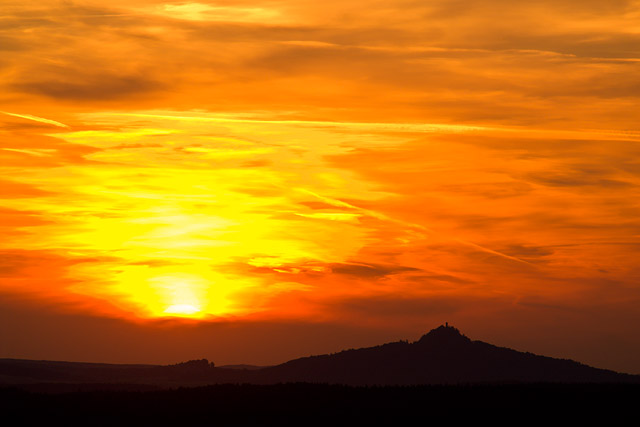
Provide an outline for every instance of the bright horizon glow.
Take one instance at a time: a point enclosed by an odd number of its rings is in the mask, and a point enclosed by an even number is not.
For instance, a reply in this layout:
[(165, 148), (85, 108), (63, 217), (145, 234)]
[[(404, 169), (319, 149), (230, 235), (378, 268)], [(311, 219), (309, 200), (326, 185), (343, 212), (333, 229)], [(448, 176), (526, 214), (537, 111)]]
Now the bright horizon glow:
[[(108, 308), (110, 315), (153, 319), (168, 315), (204, 318), (235, 316), (274, 316), (270, 305), (289, 294), (303, 296), (315, 288), (317, 298), (333, 298), (341, 293), (340, 286), (319, 292), (313, 275), (346, 269), (369, 268), (380, 261), (359, 261), (355, 258), (372, 233), (395, 233), (397, 242), (405, 247), (431, 241), (449, 246), (453, 252), (464, 249), (497, 257), (535, 271), (539, 267), (529, 260), (442, 225), (407, 220), (391, 212), (356, 206), (375, 203), (388, 197), (388, 193), (365, 182), (347, 170), (326, 165), (322, 159), (332, 156), (343, 156), (359, 146), (342, 142), (341, 132), (363, 136), (368, 148), (392, 149), (404, 145), (405, 136), (423, 132), (438, 137), (463, 134), (494, 137), (505, 131), (491, 127), (387, 124), (359, 124), (334, 122), (239, 119), (227, 116), (134, 112), (125, 114), (93, 113), (83, 118), (92, 122), (48, 136), (95, 150), (84, 157), (92, 163), (71, 165), (62, 170), (24, 169), (21, 182), (46, 193), (38, 198), (9, 198), (4, 205), (15, 210), (32, 209), (49, 213), (50, 223), (38, 226), (39, 238), (22, 247), (33, 251), (62, 246), (68, 254), (92, 259), (68, 266), (67, 275), (74, 283), (59, 289), (61, 299), (67, 293), (114, 301), (118, 311)], [(429, 168), (449, 175), (447, 163), (433, 161)], [(60, 204), (56, 193), (63, 189), (76, 203)], [(301, 316), (296, 309), (277, 312), (277, 316)], [(573, 131), (573, 138), (587, 137), (591, 131)], [(214, 135), (207, 135), (212, 122), (218, 122)], [(51, 156), (56, 152), (37, 151), (37, 156)], [(438, 265), (428, 265), (429, 270), (445, 267), (441, 259)], [(417, 263), (405, 271), (408, 280)], [(281, 144), (286, 140), (296, 140), (294, 145)], [(377, 244), (390, 245), (384, 237)], [(9, 238), (4, 245), (16, 244)], [(342, 193), (348, 182), (349, 193)], [(256, 167), (241, 167), (253, 162)], [(550, 130), (547, 138), (556, 137)]]
[(165, 313), (173, 315), (189, 317), (200, 313), (200, 309), (192, 305), (186, 304), (178, 304), (170, 306), (163, 312)]

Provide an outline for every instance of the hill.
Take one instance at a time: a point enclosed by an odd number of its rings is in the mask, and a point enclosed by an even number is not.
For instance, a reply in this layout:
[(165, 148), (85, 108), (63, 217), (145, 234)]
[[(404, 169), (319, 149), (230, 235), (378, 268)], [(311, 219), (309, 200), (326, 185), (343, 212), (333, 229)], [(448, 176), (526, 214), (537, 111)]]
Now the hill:
[(206, 359), (194, 360), (174, 365), (123, 365), (0, 359), (0, 384), (20, 385), (24, 388), (33, 388), (44, 383), (49, 384), (120, 384), (129, 387), (142, 384), (163, 387), (232, 383), (267, 384), (302, 382), (354, 385), (408, 385), (506, 383), (640, 383), (640, 377), (592, 367), (570, 360), (547, 357), (496, 346), (480, 341), (471, 340), (454, 327), (444, 325), (430, 331), (415, 342), (399, 341), (373, 347), (347, 350), (338, 353), (298, 358), (276, 366), (260, 368), (216, 367)]

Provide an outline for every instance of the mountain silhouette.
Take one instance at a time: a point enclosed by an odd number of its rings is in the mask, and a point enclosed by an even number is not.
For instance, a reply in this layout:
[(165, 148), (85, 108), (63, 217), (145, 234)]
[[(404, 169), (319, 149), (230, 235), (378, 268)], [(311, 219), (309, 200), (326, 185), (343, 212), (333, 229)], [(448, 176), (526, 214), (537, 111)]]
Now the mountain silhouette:
[(415, 342), (399, 341), (373, 347), (347, 350), (337, 353), (298, 358), (275, 366), (260, 368), (216, 367), (204, 359), (166, 366), (152, 365), (119, 365), (16, 360), (8, 359), (0, 360), (0, 383), (9, 384), (62, 383), (110, 383), (151, 384), (160, 386), (196, 385), (230, 383), (271, 384), (294, 382), (305, 382), (350, 385), (417, 385), (440, 384), (519, 383), (640, 383), (640, 376), (618, 373), (613, 371), (595, 368), (570, 360), (547, 357), (496, 346), (480, 341), (471, 340), (454, 327), (447, 324), (432, 330)]
[(307, 357), (293, 360), (277, 366), (263, 369), (260, 373), (272, 379), (278, 378), (285, 382), (294, 381), (337, 383), (355, 385), (398, 385), (513, 382), (558, 382), (571, 383), (594, 382), (640, 382), (640, 377), (587, 366), (571, 360), (552, 358), (495, 346), (481, 341), (472, 341), (454, 327), (446, 325), (432, 330), (413, 343), (401, 341), (368, 348), (343, 351), (335, 354)]

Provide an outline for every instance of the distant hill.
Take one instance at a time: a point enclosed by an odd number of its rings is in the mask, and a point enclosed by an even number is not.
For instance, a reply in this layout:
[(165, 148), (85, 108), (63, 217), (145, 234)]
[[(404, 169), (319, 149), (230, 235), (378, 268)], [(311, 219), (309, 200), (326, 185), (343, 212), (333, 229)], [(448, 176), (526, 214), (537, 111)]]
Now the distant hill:
[(623, 374), (608, 370), (594, 368), (571, 360), (552, 358), (495, 346), (481, 341), (473, 341), (453, 327), (446, 325), (432, 330), (415, 342), (400, 341), (367, 348), (347, 350), (338, 353), (299, 358), (276, 366), (262, 368), (248, 365), (235, 365), (227, 367), (216, 367), (205, 359), (190, 361), (174, 365), (125, 365), (0, 359), (0, 384), (20, 384), (24, 386), (44, 383), (75, 384), (145, 384), (163, 387), (229, 383), (270, 384), (292, 382), (304, 382), (355, 385), (400, 385), (510, 383), (640, 383), (640, 376)]
[(293, 360), (271, 368), (266, 368), (259, 373), (271, 379), (277, 378), (284, 382), (295, 381), (336, 383), (355, 385), (394, 385), (525, 382), (601, 383), (606, 382), (640, 382), (640, 377), (591, 367), (571, 360), (550, 358), (496, 346), (480, 341), (472, 341), (452, 326), (440, 326), (421, 337), (418, 341), (411, 343), (404, 341), (390, 343), (374, 347), (343, 351), (335, 354), (307, 357)]

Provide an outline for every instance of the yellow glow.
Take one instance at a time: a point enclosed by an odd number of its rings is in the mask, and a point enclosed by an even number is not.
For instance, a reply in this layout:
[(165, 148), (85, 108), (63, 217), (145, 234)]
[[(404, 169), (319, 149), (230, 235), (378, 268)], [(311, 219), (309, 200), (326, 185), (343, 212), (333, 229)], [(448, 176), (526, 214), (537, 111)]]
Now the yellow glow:
[(191, 316), (195, 315), (200, 312), (200, 309), (192, 305), (186, 304), (177, 304), (171, 306), (167, 308), (164, 312), (171, 315), (186, 316)]
[[(246, 274), (248, 268), (268, 268), (275, 272), (296, 272), (292, 264), (342, 262), (358, 250), (364, 231), (357, 226), (363, 212), (341, 212), (348, 205), (327, 197), (337, 207), (328, 212), (316, 212), (299, 204), (339, 190), (350, 179), (343, 171), (327, 171), (321, 164), (313, 165), (314, 159), (343, 150), (338, 143), (327, 143), (327, 129), (308, 129), (309, 124), (238, 121), (228, 121), (211, 136), (211, 120), (165, 120), (162, 115), (138, 114), (146, 120), (121, 130), (81, 130), (51, 135), (69, 142), (98, 149), (85, 157), (96, 163), (72, 165), (63, 170), (31, 171), (23, 181), (45, 189), (63, 189), (71, 202), (62, 204), (58, 196), (12, 200), (11, 205), (18, 209), (26, 206), (46, 212), (55, 220), (40, 229), (41, 237), (31, 242), (31, 249), (59, 248), (100, 261), (76, 263), (68, 269), (75, 282), (66, 288), (76, 294), (108, 299), (117, 307), (141, 317), (151, 318), (169, 315), (201, 318), (247, 314), (263, 310), (270, 299), (282, 293), (308, 290), (309, 286), (301, 283), (267, 284), (260, 276)], [(300, 140), (294, 147), (277, 147), (283, 136)], [(106, 114), (102, 117), (91, 116), (93, 123), (109, 124), (113, 116)], [(363, 197), (376, 197), (363, 186), (354, 185)], [(338, 239), (342, 242), (336, 247), (326, 243)], [(303, 164), (293, 160), (306, 159)]]
[[(6, 235), (3, 244), (9, 247), (19, 244), (30, 250), (62, 250), (84, 261), (71, 264), (65, 273), (72, 281), (63, 291), (108, 301), (119, 310), (139, 318), (178, 317), (205, 318), (248, 315), (272, 309), (271, 301), (298, 293), (320, 292), (325, 297), (345, 291), (323, 284), (320, 288), (313, 285), (315, 277), (341, 271), (375, 275), (375, 269), (361, 262), (349, 267), (362, 248), (378, 239), (383, 246), (394, 244), (408, 247), (426, 239), (443, 241), (444, 235), (431, 230), (430, 224), (392, 216), (367, 206), (389, 195), (343, 168), (331, 167), (324, 159), (350, 153), (359, 142), (352, 143), (352, 134), (366, 138), (367, 146), (385, 149), (403, 144), (405, 133), (491, 134), (513, 131), (507, 129), (421, 124), (399, 124), (250, 119), (228, 115), (139, 111), (127, 113), (94, 113), (80, 116), (97, 129), (66, 130), (50, 136), (93, 150), (83, 157), (92, 163), (71, 164), (63, 169), (21, 169), (21, 182), (48, 192), (36, 198), (9, 198), (4, 205), (17, 211), (26, 209), (46, 213), (48, 221), (38, 226), (38, 238), (30, 239), (27, 246), (20, 235)], [(447, 243), (535, 268), (531, 263), (451, 234)], [(35, 147), (4, 149), (37, 158), (55, 157), (57, 150)], [(440, 160), (427, 159), (430, 169), (445, 175), (449, 173)], [(423, 174), (425, 162), (412, 169)], [(297, 311), (286, 307), (280, 313)]]
[(242, 22), (261, 22), (281, 17), (278, 10), (256, 7), (213, 6), (202, 3), (184, 3), (182, 4), (167, 4), (155, 8), (153, 12), (161, 15), (165, 15), (175, 19), (180, 19), (196, 21), (219, 21)]

